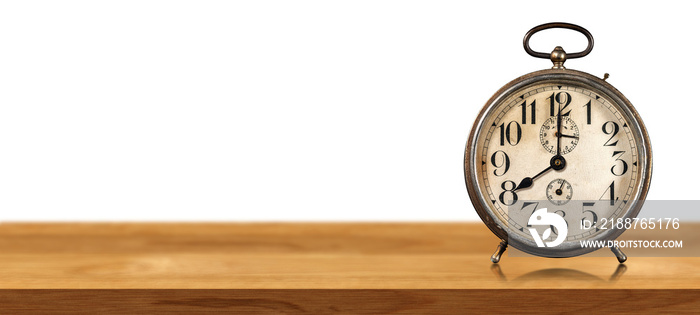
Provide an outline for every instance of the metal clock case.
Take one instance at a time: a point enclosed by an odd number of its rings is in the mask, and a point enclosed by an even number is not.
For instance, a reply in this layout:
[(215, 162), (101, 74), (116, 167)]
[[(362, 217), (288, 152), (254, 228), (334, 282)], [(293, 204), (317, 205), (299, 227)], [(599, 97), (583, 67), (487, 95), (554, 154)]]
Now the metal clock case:
[[(631, 219), (636, 217), (641, 209), (648, 191), (652, 172), (652, 155), (649, 137), (640, 116), (626, 97), (606, 81), (585, 72), (567, 69), (563, 65), (566, 59), (579, 58), (589, 54), (593, 47), (593, 39), (590, 33), (582, 27), (566, 23), (547, 23), (531, 29), (523, 39), (525, 50), (534, 57), (550, 59), (554, 65), (551, 69), (537, 71), (515, 79), (496, 92), (481, 110), (471, 130), (465, 152), (464, 168), (466, 185), (471, 200), (479, 216), (492, 232), (502, 240), (491, 260), (496, 264), (508, 245), (530, 254), (547, 257), (572, 257), (593, 251), (599, 248), (581, 246), (580, 240), (613, 240), (624, 232), (624, 228), (600, 230), (573, 235), (556, 247), (539, 247), (526, 231), (527, 223), (511, 218), (506, 208), (520, 200), (541, 200), (553, 208), (563, 205), (565, 201), (554, 201), (552, 193), (561, 200), (577, 195), (576, 199), (610, 202), (608, 213), (593, 214), (594, 218)], [(561, 47), (556, 47), (551, 54), (531, 51), (528, 40), (534, 33), (549, 28), (566, 28), (582, 32), (588, 39), (588, 49), (568, 56)], [(585, 211), (570, 214), (567, 223), (569, 227), (575, 226)], [(627, 257), (616, 247), (610, 248), (622, 264)], [(553, 182), (562, 183), (561, 188), (545, 187)], [(559, 197), (564, 191), (569, 195)]]

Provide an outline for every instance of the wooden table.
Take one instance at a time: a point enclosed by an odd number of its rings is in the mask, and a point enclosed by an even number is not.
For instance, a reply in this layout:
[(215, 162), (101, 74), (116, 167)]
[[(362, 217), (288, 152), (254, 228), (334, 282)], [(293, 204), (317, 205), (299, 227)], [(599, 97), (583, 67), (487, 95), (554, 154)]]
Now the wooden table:
[(443, 314), (485, 310), (500, 312), (527, 311), (598, 310), (602, 312), (659, 311), (700, 311), (700, 258), (631, 258), (625, 265), (619, 265), (613, 256), (553, 259), (505, 256), (497, 266), (488, 261), (499, 241), (481, 223), (406, 223), (384, 224), (377, 223), (229, 224), (192, 223), (134, 224), (41, 224), (3, 223), (0, 227), (0, 308), (14, 313), (22, 311), (120, 312), (128, 313), (134, 310), (193, 313), (223, 311), (237, 313), (338, 314)]

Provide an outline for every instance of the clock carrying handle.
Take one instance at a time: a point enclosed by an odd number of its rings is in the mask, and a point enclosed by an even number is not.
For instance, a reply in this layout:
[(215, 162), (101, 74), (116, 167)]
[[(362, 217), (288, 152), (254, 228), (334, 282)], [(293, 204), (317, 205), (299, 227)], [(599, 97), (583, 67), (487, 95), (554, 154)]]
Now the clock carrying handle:
[[(594, 41), (591, 33), (583, 27), (574, 24), (559, 22), (555, 22), (553, 23), (548, 23), (537, 26), (527, 32), (523, 40), (524, 50), (530, 55), (534, 57), (548, 59), (553, 58), (555, 52), (549, 53), (537, 52), (531, 49), (529, 43), (530, 38), (536, 33), (543, 30), (554, 28), (561, 28), (574, 30), (583, 34), (588, 39), (588, 45), (586, 49), (580, 52), (572, 53), (571, 54), (565, 53), (565, 58), (570, 59), (583, 57), (589, 54), (593, 49)], [(558, 49), (562, 50), (559, 46)]]

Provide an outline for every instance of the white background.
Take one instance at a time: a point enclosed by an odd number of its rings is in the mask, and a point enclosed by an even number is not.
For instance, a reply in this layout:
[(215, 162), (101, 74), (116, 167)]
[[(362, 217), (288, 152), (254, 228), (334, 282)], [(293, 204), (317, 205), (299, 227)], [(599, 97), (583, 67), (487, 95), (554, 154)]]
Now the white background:
[[(478, 220), (465, 189), (462, 169), (464, 144), (476, 114), (493, 92), (515, 77), (551, 66), (550, 61), (529, 57), (522, 48), (522, 37), (529, 28), (546, 22), (563, 21), (585, 26), (597, 40), (590, 56), (566, 62), (566, 66), (600, 76), (609, 71), (610, 81), (634, 103), (650, 133), (654, 155), (654, 174), (648, 199), (697, 199), (698, 171), (695, 159), (700, 109), (695, 95), (698, 90), (700, 20), (692, 2), (664, 1), (662, 6), (633, 2), (595, 1), (554, 2), (550, 1), (314, 1), (14, 1), (0, 4), (0, 220), (254, 220), (360, 220)], [(585, 37), (562, 29), (534, 36), (533, 48), (547, 52), (560, 44), (570, 53), (585, 48)]]

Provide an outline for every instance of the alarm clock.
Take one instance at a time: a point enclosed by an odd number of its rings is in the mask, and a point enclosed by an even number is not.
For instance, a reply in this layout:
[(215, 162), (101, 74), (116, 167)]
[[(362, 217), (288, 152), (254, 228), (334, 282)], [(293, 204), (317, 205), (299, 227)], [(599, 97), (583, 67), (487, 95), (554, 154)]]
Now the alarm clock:
[[(649, 188), (652, 171), (652, 154), (649, 136), (640, 116), (628, 99), (607, 81), (607, 74), (600, 78), (588, 73), (565, 68), (564, 64), (567, 59), (584, 57), (592, 51), (594, 41), (591, 33), (577, 25), (566, 23), (549, 23), (535, 27), (526, 33), (523, 42), (526, 52), (534, 57), (551, 59), (553, 68), (533, 72), (512, 80), (496, 92), (484, 105), (472, 127), (465, 150), (464, 167), (466, 186), (472, 203), (483, 222), (501, 241), (491, 259), (496, 264), (508, 245), (529, 254), (546, 257), (572, 257), (588, 253), (600, 248), (582, 246), (582, 241), (613, 240), (624, 232), (626, 226), (610, 228), (604, 224), (634, 219), (641, 210)], [(537, 52), (530, 49), (529, 40), (534, 33), (551, 28), (564, 28), (578, 31), (586, 36), (589, 45), (584, 51), (568, 54), (559, 45), (550, 53)], [(617, 246), (610, 247), (620, 263), (628, 259)]]

